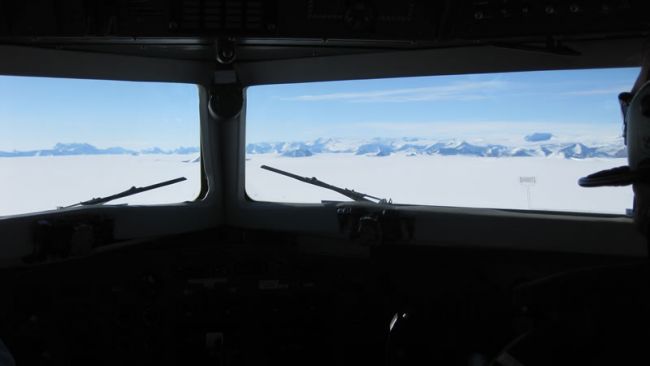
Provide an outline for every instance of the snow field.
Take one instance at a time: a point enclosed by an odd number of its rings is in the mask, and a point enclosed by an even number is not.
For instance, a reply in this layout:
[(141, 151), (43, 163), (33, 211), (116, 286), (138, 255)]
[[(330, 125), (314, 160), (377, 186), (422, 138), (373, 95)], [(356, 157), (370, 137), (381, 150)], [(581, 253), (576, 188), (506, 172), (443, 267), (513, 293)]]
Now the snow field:
[[(625, 209), (632, 207), (633, 194), (630, 187), (582, 188), (577, 185), (577, 180), (581, 177), (600, 170), (628, 164), (626, 159), (600, 158), (576, 159), (566, 159), (559, 157), (503, 157), (499, 158), (456, 156), (416, 156), (394, 155), (383, 157), (362, 156), (351, 154), (320, 154), (309, 157), (293, 158), (282, 157), (276, 154), (253, 154), (246, 157), (246, 190), (251, 199), (263, 201), (300, 202), (319, 202), (323, 200), (349, 200), (339, 194), (258, 168), (264, 164), (288, 171), (301, 176), (316, 177), (328, 183), (381, 197), (391, 198), (395, 203), (400, 203), (447, 206), (547, 210), (625, 214)], [(531, 177), (535, 177), (535, 184), (525, 183)], [(519, 182), (523, 176), (524, 183)]]
[[(624, 214), (626, 208), (631, 208), (633, 195), (630, 187), (582, 188), (577, 185), (578, 178), (596, 171), (626, 164), (626, 159), (601, 158), (569, 159), (558, 157), (504, 157), (498, 158), (458, 156), (393, 155), (385, 157), (364, 156), (342, 153), (324, 153), (309, 157), (297, 158), (282, 157), (276, 154), (248, 154), (245, 164), (246, 172), (246, 191), (252, 199), (262, 201), (318, 203), (322, 200), (349, 200), (339, 194), (261, 169), (260, 165), (265, 164), (303, 176), (315, 176), (328, 183), (391, 199), (397, 203), (449, 206), (546, 210)], [(0, 158), (0, 215), (19, 214), (53, 209), (96, 197), (114, 194), (135, 186), (144, 186), (183, 176), (189, 180), (177, 184), (114, 201), (110, 204), (164, 204), (194, 200), (200, 190), (200, 169), (194, 155), (97, 155), (93, 156), (75, 156)], [(535, 183), (526, 183), (533, 176)]]
[(86, 155), (82, 156), (54, 156), (7, 158), (0, 158), (0, 216), (50, 210), (54, 209), (58, 206), (66, 206), (96, 197), (111, 195), (128, 189), (132, 186), (138, 187), (153, 184), (183, 176), (189, 180), (176, 184), (113, 201), (109, 204), (154, 204), (175, 203), (195, 199), (200, 191), (200, 164), (190, 162), (197, 156), (191, 155)]

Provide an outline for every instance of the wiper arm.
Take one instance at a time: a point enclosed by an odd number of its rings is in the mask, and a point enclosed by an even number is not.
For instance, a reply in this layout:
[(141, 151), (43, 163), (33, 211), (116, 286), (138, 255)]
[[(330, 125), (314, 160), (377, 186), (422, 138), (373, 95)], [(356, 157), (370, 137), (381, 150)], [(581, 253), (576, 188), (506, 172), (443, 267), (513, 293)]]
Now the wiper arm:
[(330, 190), (334, 191), (355, 201), (378, 203), (391, 203), (391, 201), (349, 189), (335, 186), (324, 182), (314, 177), (302, 177), (292, 173), (275, 168), (266, 165), (262, 165), (261, 168), (279, 174), (310, 184)]
[(60, 209), (73, 207), (78, 206), (97, 205), (105, 203), (121, 198), (137, 194), (143, 192), (155, 189), (187, 180), (185, 177), (180, 177), (175, 179), (170, 180), (143, 187), (136, 187), (134, 186), (129, 189), (119, 193), (110, 196), (94, 198), (89, 200), (63, 207)]

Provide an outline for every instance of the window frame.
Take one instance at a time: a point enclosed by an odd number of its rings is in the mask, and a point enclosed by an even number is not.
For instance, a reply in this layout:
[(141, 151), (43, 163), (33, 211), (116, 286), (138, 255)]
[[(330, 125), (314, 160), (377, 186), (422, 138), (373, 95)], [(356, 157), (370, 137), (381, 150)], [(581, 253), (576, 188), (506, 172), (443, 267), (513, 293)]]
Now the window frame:
[[(200, 186), (195, 198), (172, 203), (131, 204), (127, 203), (112, 204), (111, 202), (104, 204), (107, 206), (123, 205), (134, 206), (144, 206), (151, 207), (173, 205), (180, 203), (196, 202), (204, 199), (208, 191), (205, 168), (202, 162), (202, 139), (201, 116), (196, 122), (199, 133), (199, 137), (197, 141), (199, 149), (199, 158), (201, 161), (198, 166), (199, 170), (199, 176)], [(46, 209), (19, 213), (13, 213), (5, 215), (0, 215), (0, 219), (9, 218), (16, 216), (21, 216), (55, 212), (64, 212), (72, 208), (86, 208), (90, 206), (77, 206), (68, 208), (64, 207)], [(94, 79), (84, 78), (58, 77), (31, 75), (19, 75), (17, 77), (36, 78), (49, 78), (67, 80), (86, 80), (103, 81)], [(201, 109), (201, 95), (203, 86), (198, 84), (186, 83), (181, 83), (190, 86), (196, 87), (196, 94), (197, 108)], [(112, 79), (104, 81), (109, 81), (143, 83), (166, 83), (159, 81), (148, 81), (116, 80)], [(7, 76), (16, 77), (15, 75), (0, 74), (0, 78)], [(111, 194), (121, 193), (117, 190)], [(56, 196), (56, 191), (51, 193)], [(153, 184), (159, 182), (151, 182)]]
[[(546, 214), (554, 216), (566, 216), (602, 218), (631, 218), (632, 216), (628, 211), (620, 213), (576, 211), (566, 210), (524, 209), (501, 207), (452, 206), (435, 204), (409, 203), (395, 203), (394, 206), (407, 207), (416, 207), (429, 208), (483, 210), (502, 211), (510, 213), (530, 214)], [(243, 198), (245, 202), (250, 203), (278, 204), (283, 205), (328, 205), (324, 203), (310, 202), (288, 202), (278, 201), (256, 200), (249, 195), (246, 189), (246, 172), (245, 174), (246, 148), (248, 142), (246, 138), (246, 116), (245, 112), (248, 105), (248, 90), (250, 87), (295, 84), (303, 84), (323, 82), (340, 81), (346, 82), (360, 79), (342, 79), (340, 80), (317, 80), (301, 83), (297, 82), (291, 83), (281, 83), (277, 84), (265, 83), (249, 85), (243, 89), (244, 97), (244, 108), (241, 115), (241, 123), (243, 127), (243, 146), (244, 164), (240, 168), (243, 172), (242, 182), (243, 188)], [(449, 75), (437, 75), (418, 75), (398, 76), (394, 78), (445, 76)], [(522, 70), (525, 71), (569, 71), (574, 69), (559, 69), (557, 70)], [(591, 70), (606, 69), (608, 68), (587, 68), (574, 70)], [(380, 80), (394, 77), (383, 78), (363, 79), (363, 81), (368, 80)], [(346, 200), (341, 195), (341, 203), (352, 201)], [(632, 207), (632, 200), (630, 202), (628, 210)], [(621, 121), (621, 129), (624, 123)], [(627, 65), (626, 67), (636, 67)]]

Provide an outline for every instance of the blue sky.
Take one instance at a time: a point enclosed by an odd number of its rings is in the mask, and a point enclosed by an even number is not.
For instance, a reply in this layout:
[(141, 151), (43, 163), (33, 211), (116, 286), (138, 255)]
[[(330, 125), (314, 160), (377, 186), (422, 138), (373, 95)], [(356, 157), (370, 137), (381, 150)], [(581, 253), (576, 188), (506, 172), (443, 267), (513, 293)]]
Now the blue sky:
[(249, 88), (247, 94), (247, 140), (251, 142), (308, 140), (321, 137), (358, 138), (380, 137), (475, 138), (487, 136), (497, 137), (510, 137), (542, 130), (562, 135), (592, 135), (596, 137), (618, 135), (621, 130), (621, 117), (617, 94), (630, 89), (638, 73), (638, 68), (618, 68), (611, 69), (549, 71), (401, 78), (261, 86)]
[(163, 148), (199, 145), (199, 111), (198, 90), (195, 85), (184, 84), (48, 78), (0, 76), (0, 149), (5, 151), (50, 148), (56, 143), (85, 142), (100, 147), (119, 146), (136, 149), (157, 146)]
[[(473, 138), (507, 138), (537, 131), (580, 135), (609, 136), (619, 134), (621, 127), (620, 111), (616, 97), (619, 92), (630, 89), (638, 72), (637, 68), (507, 73), (366, 80), (261, 86), (249, 88), (247, 92), (247, 140), (251, 142), (308, 140), (321, 137), (360, 138), (382, 137)], [(197, 86), (184, 84), (131, 82), (0, 76), (0, 150), (20, 150), (49, 148), (59, 142), (86, 142), (101, 147), (120, 146), (128, 148), (199, 146), (199, 117)]]

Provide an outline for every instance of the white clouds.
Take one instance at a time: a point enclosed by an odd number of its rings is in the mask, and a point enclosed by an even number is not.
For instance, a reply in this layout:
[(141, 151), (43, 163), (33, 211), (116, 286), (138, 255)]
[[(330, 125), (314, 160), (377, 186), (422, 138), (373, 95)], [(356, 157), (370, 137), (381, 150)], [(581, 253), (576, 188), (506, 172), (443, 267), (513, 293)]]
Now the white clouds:
[(489, 81), (481, 81), (459, 82), (441, 86), (376, 90), (371, 91), (332, 93), (326, 94), (304, 95), (282, 98), (283, 100), (312, 102), (319, 101), (342, 101), (356, 103), (412, 102), (448, 100), (469, 100), (484, 99), (489, 97), (491, 93), (502, 90), (508, 86), (507, 82), (495, 80)]
[(566, 96), (583, 96), (606, 95), (612, 95), (612, 94), (616, 95), (620, 93), (625, 91), (629, 91), (631, 87), (630, 85), (616, 85), (618, 86), (613, 86), (601, 88), (597, 88), (578, 90), (564, 92), (559, 95)]

